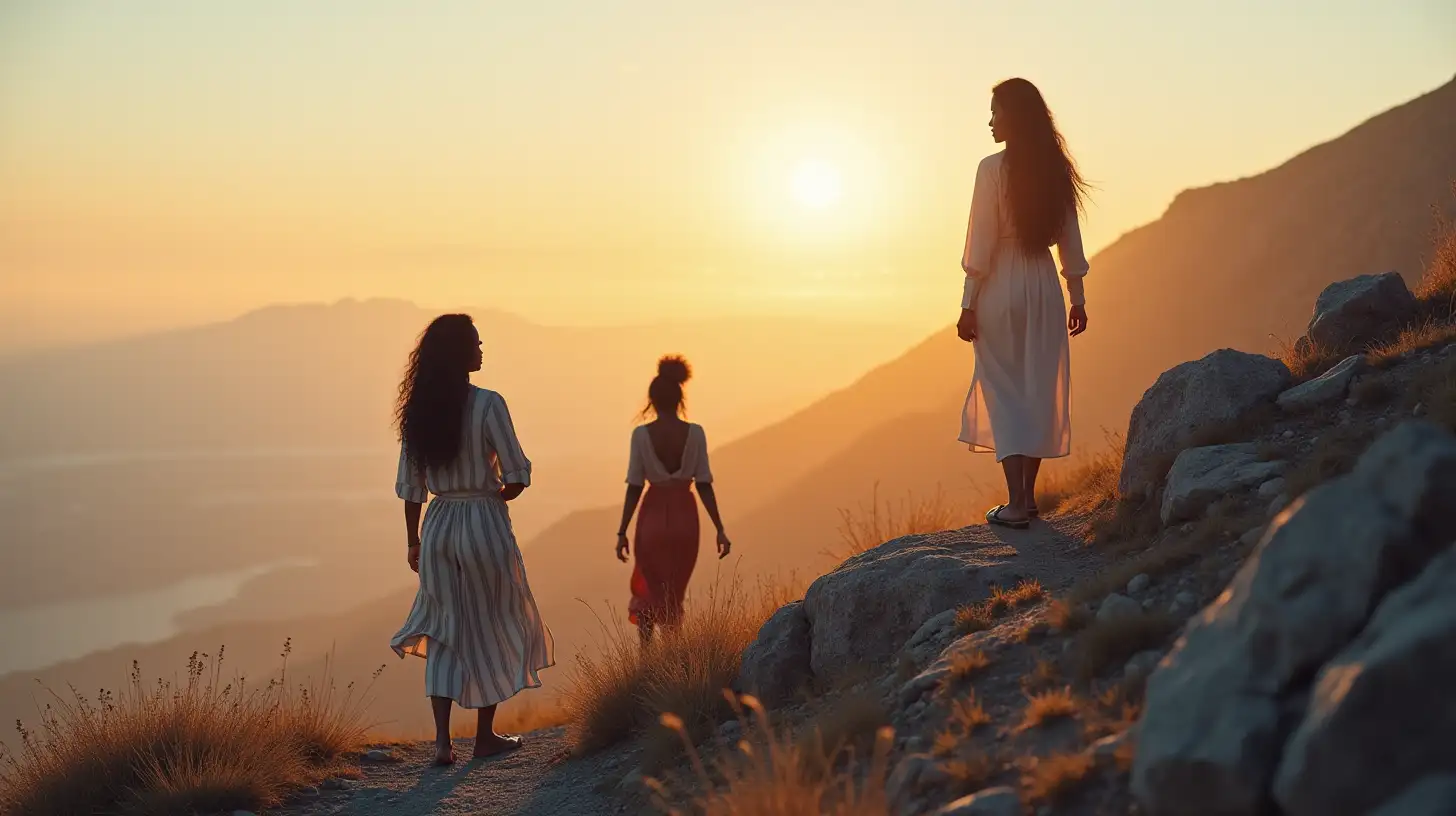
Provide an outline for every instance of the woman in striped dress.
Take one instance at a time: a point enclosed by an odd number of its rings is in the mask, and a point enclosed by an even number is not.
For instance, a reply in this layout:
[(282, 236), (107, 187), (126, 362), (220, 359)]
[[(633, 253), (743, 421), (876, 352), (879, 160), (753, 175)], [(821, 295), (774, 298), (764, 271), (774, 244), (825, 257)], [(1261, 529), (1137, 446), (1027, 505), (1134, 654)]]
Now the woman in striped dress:
[[(531, 466), (517, 439), (505, 401), (498, 393), (472, 386), (468, 376), (482, 366), (481, 341), (469, 315), (453, 314), (437, 317), (421, 335), (400, 388), (396, 415), (401, 441), (396, 493), (404, 502), (410, 568), (419, 574), (419, 589), (409, 617), (390, 645), (402, 657), (409, 653), (426, 659), (425, 686), (433, 706), (438, 764), (454, 762), (450, 733), (451, 703), (479, 710), (474, 758), (483, 758), (519, 747), (521, 738), (493, 732), (495, 706), (524, 689), (540, 686), (538, 671), (553, 665), (553, 641), (534, 603), (506, 505), (530, 485)], [(421, 509), (431, 493), (435, 496), (421, 524)]]

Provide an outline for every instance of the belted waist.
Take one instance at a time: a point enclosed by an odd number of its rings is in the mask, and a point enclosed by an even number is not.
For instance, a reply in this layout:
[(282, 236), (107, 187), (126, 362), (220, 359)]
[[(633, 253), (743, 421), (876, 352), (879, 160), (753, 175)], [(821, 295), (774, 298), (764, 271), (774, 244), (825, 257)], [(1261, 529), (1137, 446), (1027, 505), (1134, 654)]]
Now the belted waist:
[(686, 491), (691, 489), (693, 482), (690, 480), (673, 480), (662, 482), (654, 482), (649, 484), (649, 489), (654, 490), (658, 490), (671, 492), (676, 491)]
[(435, 494), (435, 500), (458, 501), (501, 500), (499, 493), (494, 491), (447, 491), (447, 492)]

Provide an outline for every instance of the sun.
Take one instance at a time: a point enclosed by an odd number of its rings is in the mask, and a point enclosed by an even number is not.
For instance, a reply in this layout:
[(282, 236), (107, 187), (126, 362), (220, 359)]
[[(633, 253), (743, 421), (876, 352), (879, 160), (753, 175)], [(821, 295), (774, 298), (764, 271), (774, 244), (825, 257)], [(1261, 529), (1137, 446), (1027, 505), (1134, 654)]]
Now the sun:
[(839, 201), (842, 191), (841, 175), (837, 167), (830, 163), (819, 159), (806, 159), (799, 162), (793, 170), (790, 181), (790, 191), (796, 202), (805, 207), (813, 209), (825, 209), (834, 205)]

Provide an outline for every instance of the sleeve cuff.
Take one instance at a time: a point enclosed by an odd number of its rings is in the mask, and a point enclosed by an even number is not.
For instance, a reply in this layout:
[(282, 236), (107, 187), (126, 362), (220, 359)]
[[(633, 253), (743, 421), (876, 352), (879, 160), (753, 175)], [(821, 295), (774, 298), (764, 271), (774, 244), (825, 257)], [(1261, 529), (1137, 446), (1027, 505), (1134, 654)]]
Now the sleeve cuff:
[(406, 483), (396, 483), (396, 493), (397, 497), (405, 501), (422, 504), (426, 503), (429, 494), (426, 488), (414, 486)]
[(979, 279), (969, 274), (966, 274), (961, 305), (961, 309), (972, 309), (975, 305), (979, 287)]
[(502, 475), (502, 482), (506, 484), (519, 484), (529, 487), (531, 483), (531, 472), (529, 468), (507, 472)]
[(1066, 283), (1070, 301), (1073, 306), (1085, 306), (1085, 301), (1084, 278), (1080, 276), (1066, 278)]

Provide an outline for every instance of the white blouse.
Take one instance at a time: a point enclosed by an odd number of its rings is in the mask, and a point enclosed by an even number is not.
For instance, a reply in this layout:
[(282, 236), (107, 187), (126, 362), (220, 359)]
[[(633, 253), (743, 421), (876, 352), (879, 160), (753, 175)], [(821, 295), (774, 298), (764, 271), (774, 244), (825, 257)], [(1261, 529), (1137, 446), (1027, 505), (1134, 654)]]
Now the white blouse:
[(700, 425), (690, 423), (680, 467), (670, 474), (659, 458), (654, 448), (646, 424), (635, 428), (632, 435), (627, 480), (628, 485), (641, 486), (645, 483), (655, 484), (676, 481), (693, 480), (701, 484), (710, 484), (713, 479), (709, 465), (705, 433)]

